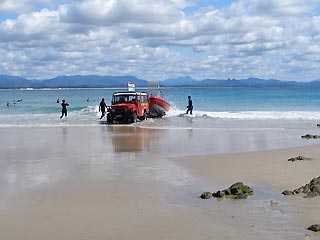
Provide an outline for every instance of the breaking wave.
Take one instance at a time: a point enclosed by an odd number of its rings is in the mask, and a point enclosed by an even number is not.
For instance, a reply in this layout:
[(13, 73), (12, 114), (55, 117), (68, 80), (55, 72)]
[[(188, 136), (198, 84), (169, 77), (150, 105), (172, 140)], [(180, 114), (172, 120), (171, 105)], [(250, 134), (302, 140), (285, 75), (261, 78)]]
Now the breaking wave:
[[(40, 114), (38, 113), (25, 113), (13, 112), (4, 114), (0, 114), (0, 127), (9, 127), (16, 126), (25, 127), (42, 126), (46, 127), (63, 126), (98, 126), (104, 123), (100, 119), (100, 115), (98, 106), (88, 106), (87, 107), (74, 110), (68, 112), (68, 118), (59, 119), (61, 113), (60, 111)], [(186, 115), (184, 110), (173, 107), (166, 115), (165, 118), (174, 118), (178, 120), (178, 118), (192, 118), (195, 120), (200, 118), (203, 119), (209, 119), (230, 120), (234, 119), (239, 120), (289, 120), (287, 121), (296, 120), (320, 120), (320, 112), (310, 111), (236, 111), (193, 111), (193, 115)], [(157, 123), (150, 119), (147, 125), (153, 125)], [(179, 125), (179, 121), (174, 123)]]
[(274, 120), (320, 120), (320, 112), (308, 111), (219, 111), (215, 112), (205, 111), (193, 111), (193, 115), (186, 115), (184, 110), (173, 108), (167, 113), (167, 117), (185, 117), (200, 118), (198, 117), (207, 118), (227, 119), (260, 120), (269, 120), (267, 119)]

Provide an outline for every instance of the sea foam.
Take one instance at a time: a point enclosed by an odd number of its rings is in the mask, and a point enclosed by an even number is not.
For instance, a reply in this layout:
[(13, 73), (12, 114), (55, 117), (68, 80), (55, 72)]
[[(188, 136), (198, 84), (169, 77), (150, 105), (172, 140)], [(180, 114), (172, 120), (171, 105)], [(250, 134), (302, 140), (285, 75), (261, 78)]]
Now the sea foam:
[(185, 110), (178, 109), (173, 107), (166, 115), (168, 117), (191, 117), (195, 118), (199, 117), (206, 118), (232, 119), (255, 120), (269, 120), (267, 119), (274, 120), (320, 120), (320, 112), (308, 111), (198, 111), (194, 110), (192, 115), (189, 114), (187, 115)]

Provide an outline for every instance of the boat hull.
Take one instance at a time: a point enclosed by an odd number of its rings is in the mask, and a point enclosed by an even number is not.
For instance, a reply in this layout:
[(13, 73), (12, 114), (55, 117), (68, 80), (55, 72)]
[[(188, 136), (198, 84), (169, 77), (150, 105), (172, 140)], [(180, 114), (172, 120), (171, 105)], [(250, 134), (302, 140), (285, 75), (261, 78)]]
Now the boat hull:
[(149, 104), (150, 112), (149, 117), (161, 117), (167, 114), (165, 113), (170, 110), (170, 103), (166, 100), (160, 97), (156, 96), (149, 96)]

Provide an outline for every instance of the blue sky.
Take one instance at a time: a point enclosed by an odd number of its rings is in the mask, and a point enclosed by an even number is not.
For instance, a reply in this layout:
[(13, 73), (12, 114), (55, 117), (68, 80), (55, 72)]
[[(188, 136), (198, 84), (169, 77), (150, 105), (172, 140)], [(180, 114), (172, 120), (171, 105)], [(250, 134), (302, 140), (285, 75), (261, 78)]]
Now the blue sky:
[(210, 78), (217, 79), (258, 77), (268, 79), (277, 79), (303, 81), (320, 80), (320, 13), (320, 0), (208, 0), (204, 1), (190, 0), (86, 0), (1, 0), (0, 5), (0, 74), (14, 75), (34, 79), (44, 79), (62, 75), (94, 74), (99, 75), (131, 75), (148, 80), (160, 80), (188, 75), (197, 80)]

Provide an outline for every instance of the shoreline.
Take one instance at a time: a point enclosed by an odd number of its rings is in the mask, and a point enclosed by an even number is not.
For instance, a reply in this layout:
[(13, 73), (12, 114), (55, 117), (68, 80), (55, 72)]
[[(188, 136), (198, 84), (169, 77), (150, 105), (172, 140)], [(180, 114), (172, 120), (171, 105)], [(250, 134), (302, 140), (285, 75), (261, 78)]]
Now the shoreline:
[[(232, 239), (263, 240), (267, 239), (298, 240), (311, 235), (315, 240), (320, 235), (304, 229), (310, 225), (320, 223), (320, 197), (305, 199), (300, 196), (282, 196), (281, 192), (286, 189), (293, 189), (305, 184), (318, 174), (317, 169), (320, 169), (320, 150), (316, 140), (310, 140), (312, 145), (282, 149), (233, 153), (212, 154), (214, 142), (208, 132), (184, 130), (164, 130), (122, 126), (67, 127), (53, 128), (0, 128), (0, 132), (4, 138), (0, 139), (0, 237), (4, 239), (17, 240), (24, 239), (37, 240), (48, 239), (143, 239), (158, 240), (169, 239), (186, 240), (215, 238), (220, 239)], [(215, 191), (226, 188), (238, 180), (253, 186), (257, 194), (243, 201), (221, 200), (203, 200), (198, 197), (204, 191)], [(239, 134), (234, 140), (234, 134), (224, 135), (224, 141), (217, 141), (224, 150), (248, 147)], [(263, 136), (252, 134), (250, 141), (255, 143), (253, 150), (268, 145), (257, 143)], [(307, 161), (290, 162), (286, 160), (297, 155), (313, 158)], [(198, 151), (187, 150), (193, 156), (187, 156), (185, 146), (193, 146)], [(280, 203), (275, 207), (269, 206), (272, 199)], [(226, 146), (232, 136), (231, 146)]]

